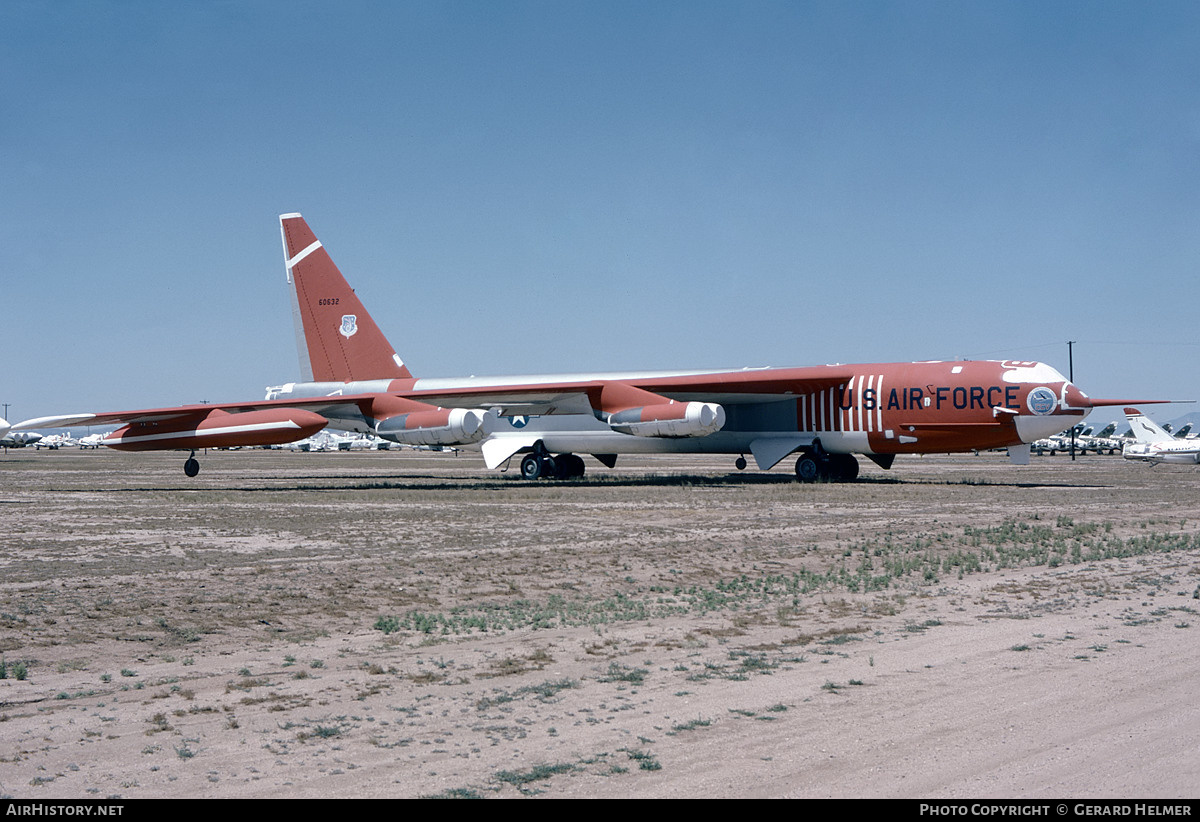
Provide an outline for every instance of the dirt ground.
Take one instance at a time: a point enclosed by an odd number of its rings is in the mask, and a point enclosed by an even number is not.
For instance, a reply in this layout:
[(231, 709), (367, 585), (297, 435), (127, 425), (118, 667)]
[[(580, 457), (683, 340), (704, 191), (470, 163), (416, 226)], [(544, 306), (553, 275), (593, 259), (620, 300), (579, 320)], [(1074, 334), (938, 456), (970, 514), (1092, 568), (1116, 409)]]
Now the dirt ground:
[(584, 482), (532, 483), (485, 470), (479, 457), (450, 454), (225, 452), (207, 454), (199, 478), (184, 478), (181, 454), (20, 450), (0, 456), (0, 798), (189, 797), (1196, 797), (1200, 792), (1200, 691), (1195, 671), (1200, 643), (1200, 469), (1130, 464), (1117, 457), (1039, 458), (1021, 468), (997, 454), (901, 458), (886, 472), (865, 461), (857, 483), (799, 485), (782, 465), (769, 474), (733, 471), (731, 458), (623, 458), (613, 472), (591, 461)]

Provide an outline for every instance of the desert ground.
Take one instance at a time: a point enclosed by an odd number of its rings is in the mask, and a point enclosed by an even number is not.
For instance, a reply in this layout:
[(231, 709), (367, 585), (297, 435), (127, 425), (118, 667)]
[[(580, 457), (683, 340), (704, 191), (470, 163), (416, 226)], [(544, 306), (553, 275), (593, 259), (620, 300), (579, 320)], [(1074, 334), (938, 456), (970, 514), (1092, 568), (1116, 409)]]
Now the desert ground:
[(613, 471), (591, 461), (583, 481), (530, 483), (485, 469), (477, 456), (405, 452), (305, 453), (246, 451), (207, 453), (199, 478), (183, 477), (183, 455), (25, 450), (0, 454), (0, 796), (12, 798), (267, 797), (1196, 797), (1200, 792), (1200, 468), (1131, 464), (1118, 457), (1035, 457), (1029, 466), (1011, 466), (1002, 454), (899, 458), (890, 472), (866, 462), (855, 484), (797, 484), (787, 462), (768, 473), (734, 471), (732, 457), (623, 458)]

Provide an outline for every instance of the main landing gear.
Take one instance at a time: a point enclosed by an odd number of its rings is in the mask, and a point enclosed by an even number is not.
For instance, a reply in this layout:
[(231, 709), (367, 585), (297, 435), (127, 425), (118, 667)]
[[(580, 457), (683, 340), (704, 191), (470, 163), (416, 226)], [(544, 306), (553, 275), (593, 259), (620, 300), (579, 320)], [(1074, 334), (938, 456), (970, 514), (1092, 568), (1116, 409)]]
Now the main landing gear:
[(803, 482), (828, 481), (841, 482), (852, 482), (858, 477), (859, 467), (857, 459), (849, 454), (832, 454), (819, 449), (802, 453), (797, 461), (795, 470), (799, 480)]
[(200, 468), (199, 462), (195, 458), (195, 451), (193, 450), (191, 454), (184, 464), (184, 472), (187, 477), (192, 478), (198, 475)]
[(542, 478), (563, 480), (583, 477), (585, 471), (585, 465), (582, 458), (574, 454), (566, 454), (550, 455), (540, 440), (535, 444), (533, 453), (529, 453), (522, 459), (520, 467), (523, 479), (532, 481)]

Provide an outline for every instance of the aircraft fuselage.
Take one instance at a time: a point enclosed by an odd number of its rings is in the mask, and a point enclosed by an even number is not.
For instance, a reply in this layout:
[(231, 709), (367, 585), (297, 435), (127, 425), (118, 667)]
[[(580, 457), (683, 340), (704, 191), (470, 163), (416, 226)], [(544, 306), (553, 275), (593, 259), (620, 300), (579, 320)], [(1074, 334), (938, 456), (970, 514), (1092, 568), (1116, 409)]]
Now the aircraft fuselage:
[[(691, 452), (736, 454), (753, 452), (762, 468), (819, 440), (820, 447), (831, 453), (891, 454), (964, 451), (1022, 445), (1055, 433), (1082, 419), (1091, 409), (1085, 396), (1053, 368), (1042, 363), (1007, 361), (938, 361), (721, 371), (652, 372), (358, 381), (346, 383), (294, 383), (269, 389), (268, 400), (386, 393), (435, 404), (439, 394), (453, 394), (457, 405), (471, 406), (472, 393), (484, 399), (492, 417), (486, 433), (493, 449), (507, 439), (514, 448), (501, 449), (511, 454), (540, 439), (548, 451), (598, 454)], [(584, 403), (578, 413), (569, 413), (570, 398), (590, 385), (616, 380), (681, 402), (701, 401), (721, 404), (726, 418), (719, 431), (700, 437), (634, 436), (619, 432)], [(376, 433), (377, 422), (358, 404), (349, 402), (338, 410), (322, 410), (338, 428)], [(545, 396), (544, 409), (528, 409), (518, 397), (506, 404), (503, 393), (518, 386), (524, 396), (539, 389)], [(814, 380), (829, 386), (809, 391)]]

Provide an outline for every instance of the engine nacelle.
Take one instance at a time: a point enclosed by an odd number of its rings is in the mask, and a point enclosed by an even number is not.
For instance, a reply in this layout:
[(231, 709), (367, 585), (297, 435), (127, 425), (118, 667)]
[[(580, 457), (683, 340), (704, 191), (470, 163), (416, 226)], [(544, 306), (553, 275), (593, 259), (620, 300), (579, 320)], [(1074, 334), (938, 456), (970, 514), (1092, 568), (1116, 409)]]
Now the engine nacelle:
[(299, 408), (271, 408), (256, 411), (229, 413), (219, 408), (201, 415), (192, 415), (181, 418), (132, 423), (104, 436), (100, 443), (113, 449), (134, 451), (215, 448), (285, 444), (309, 437), (326, 427), (328, 420), (318, 414)]
[(641, 437), (699, 437), (708, 435), (721, 429), (725, 425), (726, 415), (722, 406), (715, 403), (687, 402), (672, 402), (623, 410), (609, 415), (607, 422), (616, 431)]
[(457, 408), (439, 409), (411, 412), (390, 417), (377, 423), (375, 430), (377, 435), (390, 441), (409, 445), (464, 445), (476, 442), (487, 436), (487, 413), (481, 410)]

